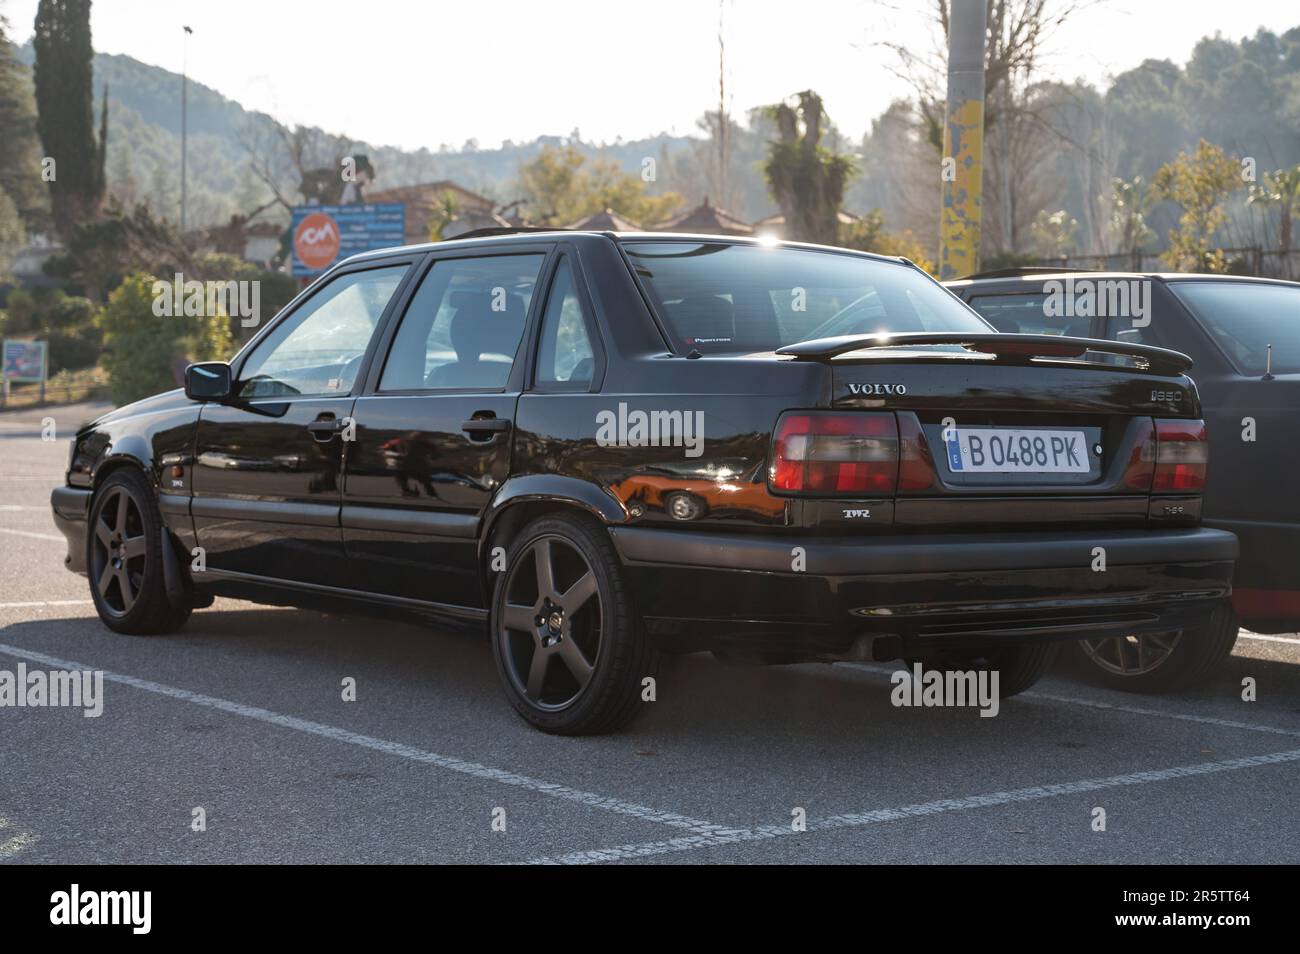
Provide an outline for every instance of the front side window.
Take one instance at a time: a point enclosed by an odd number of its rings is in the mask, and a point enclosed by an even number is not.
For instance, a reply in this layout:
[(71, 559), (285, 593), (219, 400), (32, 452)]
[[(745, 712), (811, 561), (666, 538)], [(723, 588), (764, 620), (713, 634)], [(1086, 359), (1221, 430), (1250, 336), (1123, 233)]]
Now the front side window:
[(1263, 374), (1268, 366), (1268, 346), (1272, 345), (1271, 370), (1276, 373), (1300, 373), (1300, 286), (1251, 282), (1186, 281), (1172, 282), (1168, 286), (1243, 373)]
[(575, 286), (572, 268), (566, 256), (555, 272), (543, 322), (536, 377), (537, 386), (551, 390), (588, 390), (594, 370), (594, 358), (583, 309)]
[(346, 274), (334, 279), (293, 312), (260, 342), (242, 367), (237, 393), (242, 398), (304, 396), (341, 396), (351, 392), (358, 371), (381, 316), (408, 268), (403, 265)]
[(441, 260), (435, 263), (412, 299), (393, 342), (380, 382), (380, 391), (467, 389), (500, 389), (506, 386), (523, 334), (527, 313), (545, 256), (539, 253)]
[(863, 256), (792, 248), (712, 242), (645, 242), (624, 244), (639, 279), (679, 349), (713, 353), (739, 353), (770, 350), (813, 338), (893, 332), (989, 332), (994, 329), (951, 294), (911, 265)]

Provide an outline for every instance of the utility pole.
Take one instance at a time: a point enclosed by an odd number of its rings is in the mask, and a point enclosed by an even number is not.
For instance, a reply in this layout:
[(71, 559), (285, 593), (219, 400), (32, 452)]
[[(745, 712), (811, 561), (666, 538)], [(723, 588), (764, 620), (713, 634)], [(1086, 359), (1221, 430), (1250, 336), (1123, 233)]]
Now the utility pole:
[(188, 38), (193, 32), (189, 26), (183, 26), (184, 35), (183, 40), (182, 99), (181, 187), (180, 194), (180, 230), (183, 237), (186, 230), (187, 191), (187, 58)]
[(982, 197), (986, 20), (986, 0), (951, 0), (947, 98), (943, 138), (942, 191), (939, 262), (940, 280), (949, 280), (975, 273), (978, 268)]

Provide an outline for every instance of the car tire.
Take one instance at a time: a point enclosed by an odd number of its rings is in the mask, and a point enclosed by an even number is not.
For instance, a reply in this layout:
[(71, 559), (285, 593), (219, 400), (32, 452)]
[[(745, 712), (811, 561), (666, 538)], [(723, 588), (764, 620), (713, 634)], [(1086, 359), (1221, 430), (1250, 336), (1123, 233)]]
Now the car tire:
[(1189, 688), (1208, 679), (1230, 656), (1238, 635), (1239, 625), (1229, 601), (1219, 601), (1204, 623), (1196, 627), (1174, 633), (1132, 637), (1111, 637), (1095, 640), (1080, 640), (1073, 645), (1076, 661), (1088, 680), (1103, 687), (1138, 693), (1165, 693)]
[(918, 657), (907, 657), (908, 666), (920, 661), (924, 669), (998, 671), (998, 693), (1000, 698), (1008, 698), (1031, 688), (1049, 670), (1057, 656), (1058, 646), (1057, 642), (1035, 642), (1024, 644), (965, 650), (941, 650)]
[(113, 472), (96, 491), (91, 506), (86, 536), (86, 564), (92, 600), (102, 622), (116, 632), (134, 635), (154, 635), (172, 632), (180, 628), (192, 614), (189, 605), (179, 609), (168, 600), (163, 564), (164, 552), (162, 535), (166, 533), (155, 495), (144, 474), (130, 467)]
[(564, 514), (541, 517), (528, 524), (507, 547), (506, 565), (495, 581), (490, 621), (494, 659), (508, 699), (523, 718), (541, 731), (562, 735), (594, 735), (615, 731), (634, 719), (642, 704), (643, 680), (655, 675), (658, 658), (635, 611), (620, 560), (605, 529), (586, 516)]

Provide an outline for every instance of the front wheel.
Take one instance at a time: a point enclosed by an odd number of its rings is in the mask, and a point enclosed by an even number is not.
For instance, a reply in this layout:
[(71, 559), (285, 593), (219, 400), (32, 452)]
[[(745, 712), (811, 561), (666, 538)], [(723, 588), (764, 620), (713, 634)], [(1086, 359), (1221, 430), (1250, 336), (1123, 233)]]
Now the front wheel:
[(1229, 602), (1224, 601), (1215, 605), (1203, 624), (1180, 631), (1079, 640), (1076, 644), (1076, 657), (1091, 681), (1104, 687), (1133, 692), (1158, 693), (1175, 691), (1193, 686), (1209, 678), (1229, 657), (1237, 639), (1239, 625)]
[(628, 723), (640, 709), (645, 678), (653, 678), (657, 657), (633, 611), (621, 564), (605, 531), (590, 519), (574, 514), (539, 518), (526, 526), (508, 548), (505, 570), (500, 573), (495, 587), (491, 616), (494, 658), (507, 695), (514, 708), (532, 725), (549, 733), (569, 735), (599, 734), (612, 731)]
[(143, 473), (130, 469), (121, 469), (109, 476), (95, 494), (88, 523), (86, 564), (92, 598), (101, 621), (116, 632), (139, 635), (167, 633), (178, 629), (190, 616), (190, 607), (176, 609), (168, 599), (164, 579), (162, 534), (166, 532), (153, 491)]

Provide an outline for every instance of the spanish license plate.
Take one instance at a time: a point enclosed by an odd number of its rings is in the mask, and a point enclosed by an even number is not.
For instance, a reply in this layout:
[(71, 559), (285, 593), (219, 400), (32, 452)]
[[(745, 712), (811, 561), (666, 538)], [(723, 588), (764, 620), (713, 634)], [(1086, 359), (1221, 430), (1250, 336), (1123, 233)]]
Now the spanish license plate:
[(1085, 431), (1068, 429), (950, 428), (944, 434), (950, 470), (959, 473), (1022, 473), (1026, 474), (1089, 473), (1090, 467)]

